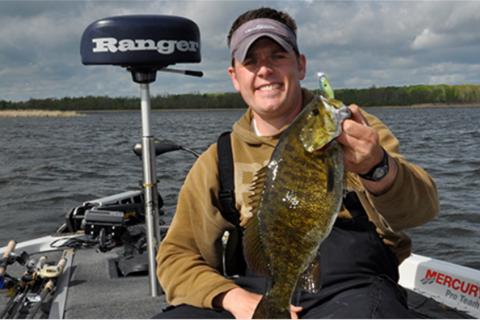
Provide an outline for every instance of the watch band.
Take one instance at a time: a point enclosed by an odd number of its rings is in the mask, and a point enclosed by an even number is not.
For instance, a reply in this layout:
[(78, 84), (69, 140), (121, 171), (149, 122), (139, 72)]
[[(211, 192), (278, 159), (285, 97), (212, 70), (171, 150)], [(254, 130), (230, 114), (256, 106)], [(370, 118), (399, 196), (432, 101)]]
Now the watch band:
[(359, 174), (360, 177), (366, 180), (374, 181), (378, 181), (385, 177), (388, 173), (389, 172), (388, 153), (382, 148), (384, 155), (381, 161), (377, 164), (368, 172), (364, 174)]

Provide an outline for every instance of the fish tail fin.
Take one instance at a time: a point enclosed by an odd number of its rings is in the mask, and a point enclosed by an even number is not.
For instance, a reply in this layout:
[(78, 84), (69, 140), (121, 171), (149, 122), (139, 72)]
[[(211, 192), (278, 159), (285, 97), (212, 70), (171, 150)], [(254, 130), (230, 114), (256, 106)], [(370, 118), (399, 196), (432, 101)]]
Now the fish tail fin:
[(279, 309), (274, 307), (266, 296), (263, 296), (254, 313), (251, 319), (291, 319), (290, 309)]

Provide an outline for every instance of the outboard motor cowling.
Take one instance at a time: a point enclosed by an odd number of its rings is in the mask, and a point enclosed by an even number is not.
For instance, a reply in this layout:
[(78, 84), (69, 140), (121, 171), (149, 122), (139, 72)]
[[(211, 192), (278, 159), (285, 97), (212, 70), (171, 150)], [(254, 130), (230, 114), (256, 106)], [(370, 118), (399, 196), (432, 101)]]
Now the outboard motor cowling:
[(87, 27), (82, 36), (80, 51), (83, 65), (115, 65), (124, 67), (132, 73), (133, 80), (140, 84), (141, 102), (142, 136), (143, 185), (147, 238), (150, 295), (154, 297), (158, 295), (158, 283), (156, 279), (156, 265), (155, 258), (160, 239), (159, 222), (157, 181), (155, 163), (155, 152), (154, 139), (151, 129), (151, 102), (149, 88), (149, 83), (155, 81), (157, 71), (165, 71), (200, 77), (204, 74), (199, 71), (169, 69), (167, 66), (178, 63), (193, 63), (201, 61), (200, 48), (200, 33), (196, 24), (192, 21), (182, 17), (158, 15), (132, 15), (105, 18), (94, 22)]

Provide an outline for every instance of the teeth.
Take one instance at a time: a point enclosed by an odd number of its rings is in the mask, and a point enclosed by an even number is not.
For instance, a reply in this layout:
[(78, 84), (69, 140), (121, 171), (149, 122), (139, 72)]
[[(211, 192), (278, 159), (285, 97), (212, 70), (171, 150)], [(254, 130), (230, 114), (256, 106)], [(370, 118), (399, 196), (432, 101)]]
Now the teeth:
[(260, 87), (259, 90), (266, 91), (272, 90), (280, 88), (280, 85), (278, 84), (271, 84), (273, 85), (268, 85)]

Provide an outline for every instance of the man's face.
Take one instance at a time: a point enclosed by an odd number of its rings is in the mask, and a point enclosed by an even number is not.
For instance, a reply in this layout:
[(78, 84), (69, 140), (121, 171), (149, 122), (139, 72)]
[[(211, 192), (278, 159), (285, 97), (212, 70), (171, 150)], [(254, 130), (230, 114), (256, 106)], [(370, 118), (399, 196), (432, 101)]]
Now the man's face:
[(251, 107), (253, 112), (265, 120), (273, 118), (284, 117), (291, 113), (298, 113), (301, 107), (301, 93), (300, 80), (303, 80), (305, 76), (305, 58), (302, 54), (298, 57), (292, 52), (288, 52), (267, 36), (259, 39), (251, 46), (243, 63), (238, 62), (235, 58), (234, 65), (228, 69), (233, 85), (237, 91), (239, 91), (247, 105)]

